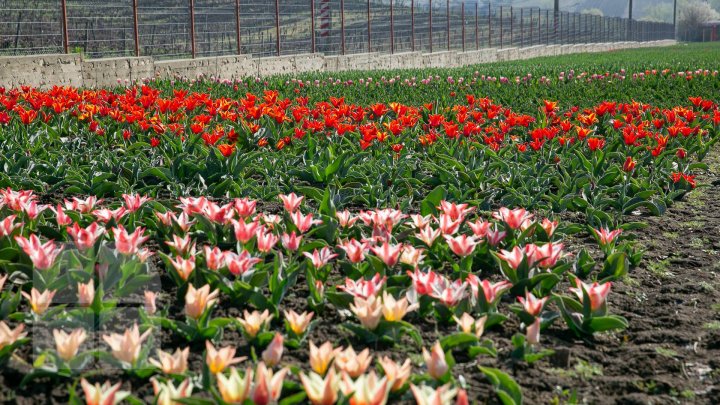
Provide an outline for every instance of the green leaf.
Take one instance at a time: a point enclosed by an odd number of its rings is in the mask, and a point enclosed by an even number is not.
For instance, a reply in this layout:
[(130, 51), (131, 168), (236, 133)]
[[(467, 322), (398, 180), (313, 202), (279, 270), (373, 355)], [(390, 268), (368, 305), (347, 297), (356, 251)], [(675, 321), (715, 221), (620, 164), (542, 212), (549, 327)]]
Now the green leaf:
[(616, 252), (607, 257), (604, 264), (603, 269), (599, 275), (599, 278), (604, 282), (618, 280), (628, 274), (629, 270), (629, 262), (627, 254), (623, 252)]
[(447, 336), (441, 339), (440, 343), (444, 351), (451, 349), (461, 347), (461, 346), (478, 342), (478, 338), (472, 334), (459, 332)]
[(446, 197), (446, 189), (444, 185), (439, 185), (424, 198), (421, 202), (421, 213), (423, 216), (433, 214), (437, 214), (437, 208), (442, 200)]
[(502, 403), (506, 405), (518, 405), (522, 404), (522, 392), (520, 387), (514, 379), (507, 374), (500, 370), (495, 368), (485, 367), (480, 366), (479, 368), (482, 373), (489, 379)]
[(609, 316), (592, 317), (587, 324), (587, 328), (592, 330), (594, 332), (599, 332), (611, 330), (622, 330), (626, 329), (629, 325), (628, 321), (624, 318), (616, 315), (607, 315)]
[(336, 210), (333, 200), (332, 195), (330, 188), (326, 188), (319, 208), (319, 214), (326, 215), (330, 217), (334, 217)]

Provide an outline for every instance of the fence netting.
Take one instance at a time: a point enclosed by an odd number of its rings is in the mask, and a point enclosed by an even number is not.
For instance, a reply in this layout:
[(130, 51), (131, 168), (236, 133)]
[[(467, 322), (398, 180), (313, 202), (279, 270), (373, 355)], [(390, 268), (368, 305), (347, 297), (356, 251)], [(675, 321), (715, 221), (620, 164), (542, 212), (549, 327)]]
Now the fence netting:
[(242, 54), (261, 57), (319, 52), (330, 55), (354, 54), (369, 52), (393, 53), (410, 52), (468, 51), (486, 48), (524, 47), (536, 45), (588, 43), (620, 41), (644, 41), (675, 38), (675, 30), (672, 24), (629, 20), (620, 18), (525, 7), (521, 8), (484, 3), (439, 0), (93, 0), (0, 0), (0, 55), (15, 55), (61, 53), (80, 53), (89, 58), (143, 55), (167, 59)]

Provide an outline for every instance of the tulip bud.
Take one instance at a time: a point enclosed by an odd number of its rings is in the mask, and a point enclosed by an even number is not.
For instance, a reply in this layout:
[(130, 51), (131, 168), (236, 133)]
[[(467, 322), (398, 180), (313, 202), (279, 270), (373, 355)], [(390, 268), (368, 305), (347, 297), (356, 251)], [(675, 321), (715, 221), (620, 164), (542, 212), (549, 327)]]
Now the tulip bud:
[(144, 291), (144, 306), (145, 312), (149, 315), (154, 315), (157, 310), (156, 303), (157, 293), (150, 291)]
[(631, 172), (635, 169), (636, 164), (635, 160), (632, 157), (628, 156), (625, 161), (623, 165), (623, 171), (627, 172)]
[(528, 344), (532, 345), (536, 345), (539, 343), (540, 335), (540, 318), (536, 318), (534, 322), (526, 328), (526, 340)]
[(448, 372), (449, 368), (445, 358), (445, 354), (439, 342), (436, 342), (429, 353), (424, 347), (423, 350), (423, 357), (427, 367), (428, 367), (428, 374), (435, 379), (440, 379)]
[(94, 300), (95, 295), (94, 280), (90, 279), (88, 283), (82, 284), (84, 283), (78, 283), (77, 288), (78, 286), (78, 299), (79, 305), (83, 307), (87, 307), (91, 305)]
[(85, 330), (81, 329), (75, 329), (69, 334), (57, 329), (53, 331), (58, 356), (66, 362), (72, 360), (77, 354), (79, 348), (85, 340), (87, 336)]
[(268, 347), (263, 351), (262, 356), (263, 361), (270, 367), (273, 367), (279, 363), (281, 359), (283, 352), (283, 337), (281, 333), (276, 333), (273, 339)]
[(275, 373), (270, 369), (267, 368), (264, 362), (260, 362), (257, 367), (255, 373), (255, 382), (249, 398), (257, 405), (267, 405), (276, 402), (281, 395), (283, 382), (289, 370), (288, 368), (284, 368)]

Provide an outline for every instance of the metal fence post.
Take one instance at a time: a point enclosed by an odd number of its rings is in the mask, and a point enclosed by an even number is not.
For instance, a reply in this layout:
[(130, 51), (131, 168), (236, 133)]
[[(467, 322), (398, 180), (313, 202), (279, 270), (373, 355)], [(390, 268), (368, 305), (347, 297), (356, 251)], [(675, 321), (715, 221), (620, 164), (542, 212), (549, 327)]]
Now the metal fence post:
[(341, 51), (344, 56), (346, 53), (345, 33), (345, 29), (344, 0), (340, 0), (340, 9), (341, 31)]
[(555, 8), (554, 13), (554, 43), (558, 43), (558, 37), (559, 31), (562, 32), (558, 29), (561, 27), (559, 27), (561, 15), (558, 10), (559, 9)]
[(138, 8), (137, 0), (133, 0), (132, 6), (133, 8), (133, 26), (134, 42), (134, 46), (135, 56), (138, 57), (140, 56), (139, 33), (138, 24), (138, 11), (137, 6)]
[(503, 6), (500, 6), (500, 49), (504, 48), (503, 47)]
[(479, 50), (479, 6), (477, 1), (475, 4), (475, 38), (476, 50)]
[[(240, 0), (235, 0), (235, 5), (236, 35), (236, 39), (237, 53), (238, 55), (242, 54), (241, 29), (240, 31)], [(133, 0), (136, 1), (138, 0)]]
[(538, 45), (542, 43), (542, 30), (541, 25), (542, 15), (542, 11), (539, 7), (538, 10), (538, 22), (537, 26), (538, 32), (538, 39), (537, 43)]
[(191, 51), (191, 55), (193, 59), (196, 57), (196, 52), (195, 29), (195, 21), (194, 4), (194, 0), (189, 0), (190, 23), (190, 33)]
[(276, 41), (276, 46), (277, 56), (280, 56), (281, 52), (280, 28), (279, 4), (279, 0), (275, 0), (275, 9)]
[(522, 7), (520, 10), (520, 39), (521, 47), (524, 47), (524, 26), (523, 22), (524, 16), (524, 10)]
[(312, 53), (316, 53), (316, 44), (315, 21), (315, 2), (314, 0), (310, 0), (310, 21), (311, 39), (311, 43)]
[(549, 21), (550, 21), (549, 16), (549, 10), (546, 10), (546, 33), (546, 45), (548, 45), (550, 44), (549, 37), (550, 32)]
[(447, 42), (447, 50), (449, 51), (451, 47), (450, 30), (450, 18), (451, 20), (450, 13), (450, 0), (446, 0), (446, 22)]
[(368, 53), (372, 52), (371, 51), (371, 9), (370, 0), (367, 0), (367, 39)]
[(390, 53), (394, 55), (394, 7), (393, 0), (390, 0)]
[(585, 14), (585, 33), (584, 37), (586, 38), (585, 43), (593, 42), (592, 41), (593, 35), (593, 31), (591, 26), (589, 30), (588, 27), (588, 23), (589, 15)]
[(431, 54), (433, 51), (433, 40), (432, 36), (433, 32), (432, 25), (432, 0), (429, 0), (429, 32), (428, 36), (429, 40), (429, 50)]
[(63, 50), (65, 54), (69, 54), (69, 47), (68, 26), (67, 9), (66, 0), (61, 0), (61, 6), (62, 28), (62, 32)]
[(492, 34), (492, 28), (491, 11), (492, 11), (491, 7), (491, 3), (488, 3), (488, 47), (491, 48), (492, 46), (492, 37), (491, 32)]
[(414, 0), (411, 0), (411, 49), (414, 53), (415, 51), (415, 17), (414, 13), (415, 7)]
[(511, 48), (513, 46), (515, 41), (514, 24), (514, 10), (513, 6), (510, 6), (510, 44)]
[(465, 5), (464, 1), (461, 5), (461, 9), (462, 29), (462, 51), (465, 52), (465, 39), (466, 41), (465, 33)]

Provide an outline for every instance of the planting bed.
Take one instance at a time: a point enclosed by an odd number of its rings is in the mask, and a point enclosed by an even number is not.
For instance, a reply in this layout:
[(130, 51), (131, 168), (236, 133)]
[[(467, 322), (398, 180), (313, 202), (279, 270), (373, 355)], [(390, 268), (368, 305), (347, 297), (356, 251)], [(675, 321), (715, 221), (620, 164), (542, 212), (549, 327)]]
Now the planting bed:
[[(449, 70), (346, 73), (342, 75), (241, 81), (202, 80), (152, 81), (96, 90), (64, 88), (0, 90), (0, 350), (0, 400), (9, 403), (229, 403), (497, 403), (717, 403), (720, 399), (720, 317), (717, 255), (720, 250), (720, 217), (715, 210), (720, 180), (718, 46), (678, 46), (665, 49), (608, 53), (601, 63), (593, 56), (572, 56)], [(109, 402), (92, 399), (102, 393)]]

